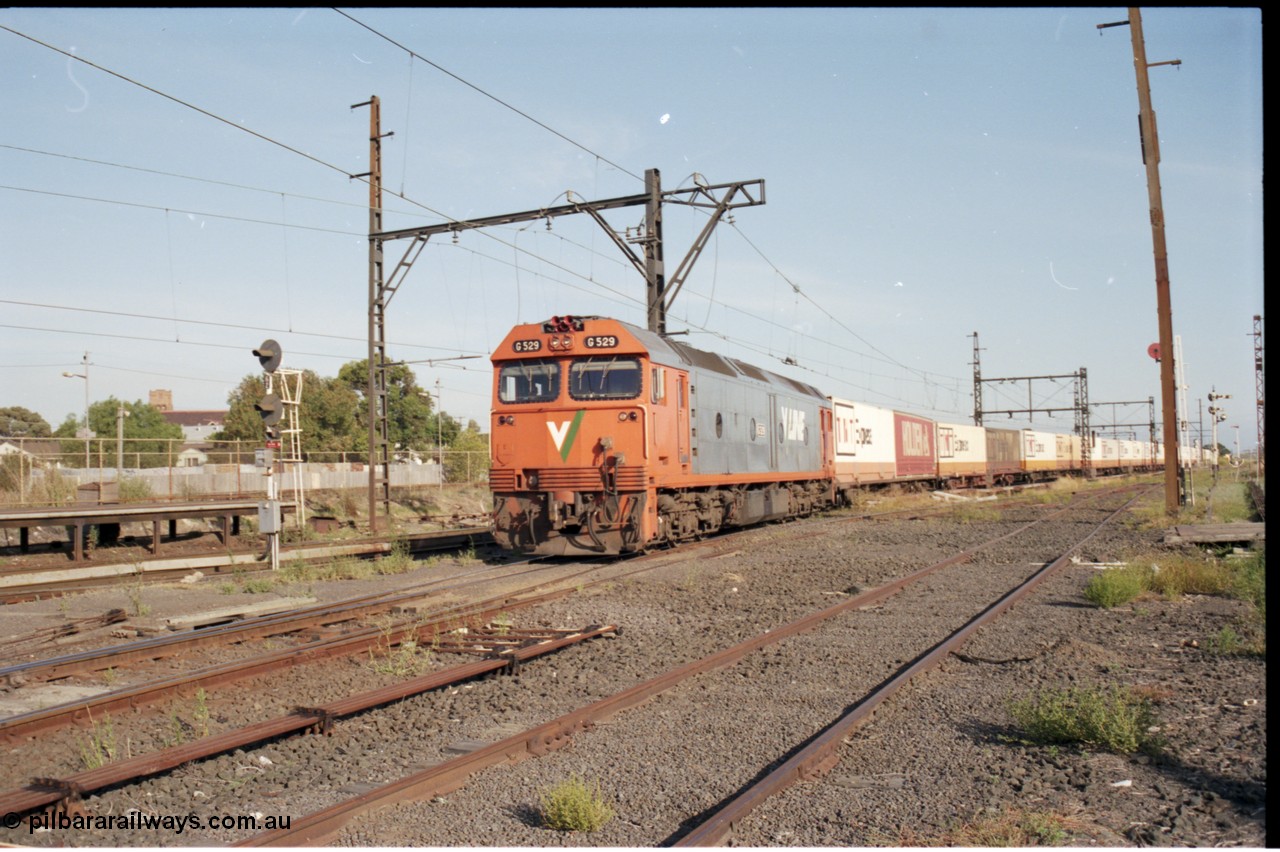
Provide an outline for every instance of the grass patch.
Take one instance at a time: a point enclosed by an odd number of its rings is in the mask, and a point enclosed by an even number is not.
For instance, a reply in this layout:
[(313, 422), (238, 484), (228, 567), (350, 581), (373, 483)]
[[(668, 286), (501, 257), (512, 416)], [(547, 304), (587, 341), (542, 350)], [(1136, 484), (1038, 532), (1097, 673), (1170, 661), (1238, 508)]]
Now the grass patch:
[(1074, 688), (1042, 691), (1031, 697), (1014, 702), (1009, 710), (1030, 741), (1045, 744), (1075, 744), (1095, 747), (1122, 754), (1156, 749), (1160, 744), (1148, 730), (1154, 725), (1155, 717), (1149, 699), (1127, 688), (1113, 687), (1106, 690), (1087, 688)]
[(989, 523), (1001, 520), (1004, 510), (988, 501), (986, 502), (967, 502), (959, 504), (952, 512), (950, 517), (960, 523)]
[(373, 567), (377, 574), (384, 575), (396, 575), (406, 573), (417, 567), (417, 563), (411, 554), (407, 543), (401, 540), (393, 543), (390, 552), (386, 555), (375, 560)]
[(936, 837), (923, 837), (913, 830), (907, 828), (893, 845), (904, 847), (972, 847), (1000, 848), (1050, 847), (1067, 845), (1075, 832), (1081, 830), (1081, 823), (1060, 815), (1014, 809), (1009, 809), (997, 814), (980, 814), (971, 820)]
[[(382, 635), (381, 641), (375, 646), (369, 647), (369, 669), (377, 673), (392, 675), (402, 678), (416, 677), (430, 668), (434, 647), (426, 648), (420, 646), (412, 629), (405, 625), (398, 625), (388, 617), (379, 618), (377, 625)], [(409, 638), (404, 638), (397, 644), (394, 639), (397, 633)]]
[(1106, 569), (1094, 575), (1085, 586), (1084, 596), (1087, 600), (1102, 608), (1107, 609), (1125, 604), (1135, 599), (1146, 590), (1150, 570), (1136, 565), (1129, 565), (1124, 567)]
[(1230, 590), (1233, 571), (1223, 562), (1214, 558), (1206, 559), (1194, 554), (1171, 554), (1152, 559), (1153, 568), (1148, 577), (1148, 588), (1172, 600), (1187, 594), (1224, 595)]
[(337, 557), (321, 562), (312, 562), (300, 559), (293, 560), (281, 567), (280, 572), (281, 578), (287, 583), (307, 583), (311, 582), (362, 579), (369, 579), (377, 573), (374, 561), (361, 559), (354, 557)]
[(592, 832), (601, 828), (611, 820), (614, 815), (613, 809), (603, 799), (598, 782), (591, 786), (576, 776), (544, 791), (541, 798), (541, 814), (544, 826), (558, 831), (575, 832)]
[(117, 753), (116, 733), (110, 716), (106, 716), (101, 724), (92, 722), (90, 732), (80, 740), (80, 754), (82, 763), (87, 770), (97, 769), (115, 760)]
[(1266, 602), (1265, 597), (1265, 549), (1259, 549), (1242, 562), (1235, 565), (1230, 590), (1232, 596), (1250, 603), (1255, 609), (1260, 620), (1265, 623)]
[(1214, 485), (1211, 470), (1201, 470), (1194, 473), (1188, 481), (1189, 494), (1193, 493), (1195, 503), (1181, 506), (1172, 516), (1165, 511), (1162, 494), (1148, 498), (1131, 510), (1132, 519), (1140, 529), (1163, 529), (1176, 525), (1189, 525), (1211, 523), (1227, 523), (1253, 520), (1254, 512), (1249, 500), (1247, 480), (1225, 481), (1229, 473), (1220, 472), (1218, 484)]
[(118, 484), (118, 498), (120, 502), (125, 503), (143, 502), (151, 499), (154, 495), (149, 481), (138, 477), (123, 477)]

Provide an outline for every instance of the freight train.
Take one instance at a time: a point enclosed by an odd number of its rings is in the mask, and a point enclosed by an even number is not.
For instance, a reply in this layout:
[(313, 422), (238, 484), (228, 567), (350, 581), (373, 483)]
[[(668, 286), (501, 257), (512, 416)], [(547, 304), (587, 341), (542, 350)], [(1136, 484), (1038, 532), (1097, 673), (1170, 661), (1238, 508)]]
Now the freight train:
[[(853, 502), (856, 491), (899, 483), (928, 488), (1006, 485), (1044, 480), (1082, 471), (1082, 438), (1028, 429), (1004, 429), (938, 422), (921, 416), (826, 395), (818, 388), (614, 319), (590, 316), (556, 316), (545, 322), (515, 326), (491, 357), (494, 369), (490, 485), (494, 500), (494, 536), (508, 550), (541, 555), (602, 555), (628, 553), (705, 536), (727, 528), (788, 519)], [(1151, 443), (1091, 437), (1090, 456), (1095, 474), (1154, 470), (1163, 463), (1162, 448)]]

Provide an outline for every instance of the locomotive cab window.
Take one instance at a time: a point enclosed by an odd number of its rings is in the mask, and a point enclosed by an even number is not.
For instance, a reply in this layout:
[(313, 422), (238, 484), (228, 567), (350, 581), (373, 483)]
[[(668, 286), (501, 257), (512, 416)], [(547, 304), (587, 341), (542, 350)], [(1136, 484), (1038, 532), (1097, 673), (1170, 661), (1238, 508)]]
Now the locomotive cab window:
[(651, 371), (651, 402), (655, 404), (664, 402), (666, 396), (665, 389), (665, 381), (666, 371), (659, 367), (653, 367)]
[(569, 394), (575, 400), (628, 399), (639, 397), (643, 374), (639, 359), (623, 357), (588, 357), (575, 360), (569, 369)]
[(558, 397), (560, 388), (560, 367), (559, 362), (548, 360), (509, 363), (502, 366), (499, 373), (498, 397), (501, 402), (511, 404), (555, 401)]

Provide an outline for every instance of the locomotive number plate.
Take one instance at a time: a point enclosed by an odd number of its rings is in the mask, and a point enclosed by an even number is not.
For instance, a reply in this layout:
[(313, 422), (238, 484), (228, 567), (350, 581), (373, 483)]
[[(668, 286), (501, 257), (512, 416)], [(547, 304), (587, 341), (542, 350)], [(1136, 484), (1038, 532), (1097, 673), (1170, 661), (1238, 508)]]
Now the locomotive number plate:
[(613, 348), (618, 346), (618, 337), (610, 335), (593, 335), (585, 337), (584, 344), (586, 348)]
[(535, 352), (539, 351), (542, 347), (542, 342), (538, 339), (531, 339), (527, 340), (518, 340), (513, 342), (513, 351), (522, 353)]

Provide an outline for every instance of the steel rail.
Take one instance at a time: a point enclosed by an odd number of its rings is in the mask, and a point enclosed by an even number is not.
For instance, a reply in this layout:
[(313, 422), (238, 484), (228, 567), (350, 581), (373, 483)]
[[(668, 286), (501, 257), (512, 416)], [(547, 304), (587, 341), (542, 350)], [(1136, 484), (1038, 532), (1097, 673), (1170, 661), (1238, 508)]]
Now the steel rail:
[(976, 630), (996, 619), (1069, 561), (1071, 555), (1100, 532), (1104, 527), (1143, 495), (1139, 494), (1111, 513), (1090, 532), (1053, 561), (1041, 568), (946, 638), (916, 658), (913, 662), (877, 687), (780, 765), (717, 807), (694, 828), (676, 839), (672, 838), (660, 845), (701, 847), (723, 845), (731, 840), (734, 828), (763, 802), (797, 783), (817, 779), (828, 773), (839, 761), (838, 747), (850, 733), (869, 720), (876, 709), (920, 673), (930, 670), (965, 643)]
[(486, 768), (546, 754), (568, 744), (576, 733), (590, 729), (596, 724), (671, 689), (692, 678), (736, 663), (750, 653), (807, 631), (833, 617), (881, 601), (944, 568), (968, 561), (979, 551), (1019, 535), (1052, 518), (1080, 508), (1071, 505), (886, 584), (860, 594), (702, 658), (683, 665), (620, 692), (563, 715), (551, 721), (467, 754), (444, 762), (332, 806), (291, 821), (290, 828), (263, 832), (231, 845), (236, 846), (278, 846), (321, 845), (356, 817), (392, 804), (446, 795), (464, 785), (470, 776)]
[[(148, 581), (172, 579), (172, 575), (197, 570), (222, 573), (225, 568), (271, 570), (259, 549), (240, 548), (201, 555), (178, 557), (155, 555), (126, 563), (70, 563), (63, 567), (54, 566), (22, 567), (0, 573), (0, 603), (15, 603), (46, 596), (73, 593), (116, 583), (123, 579)], [(369, 538), (335, 542), (308, 542), (291, 545), (282, 552), (282, 558), (302, 561), (340, 557), (374, 557), (390, 553), (397, 542), (405, 542), (411, 554), (448, 550), (468, 545), (486, 545), (492, 542), (490, 529), (476, 527), (404, 535), (394, 540), (386, 538)], [(102, 548), (99, 553), (109, 553), (109, 548)]]
[(344, 636), (319, 641), (302, 647), (275, 652), (245, 660), (214, 665), (192, 672), (117, 690), (0, 720), (0, 743), (12, 743), (20, 739), (75, 724), (92, 724), (93, 715), (138, 708), (198, 688), (218, 686), (325, 659), (362, 653), (380, 644), (397, 645), (411, 638), (422, 640), (467, 624), (495, 617), (500, 613), (535, 605), (574, 593), (573, 587), (538, 594), (499, 596), (482, 601), (461, 604), (434, 614), (428, 621), (418, 620), (412, 626), (401, 625), (389, 631), (376, 627), (366, 628)]
[[(264, 655), (250, 659), (212, 666), (190, 673), (118, 690), (0, 720), (0, 744), (75, 724), (92, 724), (92, 714), (122, 709), (136, 709), (195, 688), (231, 683), (290, 667), (338, 656), (347, 656), (363, 652), (380, 643), (396, 645), (410, 638), (421, 640), (466, 622), (494, 617), (502, 612), (534, 606), (576, 593), (576, 586), (537, 593), (538, 588), (572, 582), (597, 570), (599, 563), (587, 563), (587, 567), (492, 598), (460, 604), (431, 616), (429, 621), (418, 620), (411, 628), (401, 624), (389, 632), (381, 628), (368, 628), (340, 637), (320, 640), (305, 646)], [(689, 558), (699, 548), (687, 546), (674, 554), (653, 554), (641, 558), (642, 566), (620, 573), (577, 584), (585, 586), (614, 581)]]
[[(403, 589), (375, 592), (327, 604), (317, 604), (284, 612), (247, 618), (229, 624), (162, 635), (120, 645), (95, 648), (51, 658), (0, 667), (0, 681), (11, 680), (15, 675), (27, 681), (36, 680), (47, 681), (114, 668), (134, 662), (163, 659), (206, 644), (237, 644), (362, 618), (442, 592), (464, 587), (486, 572), (501, 570), (507, 566), (490, 566), (471, 572), (461, 583), (458, 576), (437, 579)], [(490, 580), (511, 579), (527, 574), (548, 570), (548, 565), (526, 568)]]
[[(358, 694), (317, 707), (299, 707), (291, 713), (212, 736), (57, 779), (41, 778), (22, 788), (0, 792), (0, 813), (21, 815), (50, 805), (64, 807), (85, 795), (109, 787), (140, 780), (188, 763), (311, 729), (327, 734), (333, 721), (418, 694), (504, 670), (579, 642), (618, 633), (616, 625), (586, 627), (580, 630), (550, 630), (523, 635), (523, 644), (498, 651), (458, 648), (440, 649), (455, 653), (478, 652), (487, 654), (484, 660), (456, 666)], [(471, 645), (502, 639), (493, 635), (472, 636)]]

